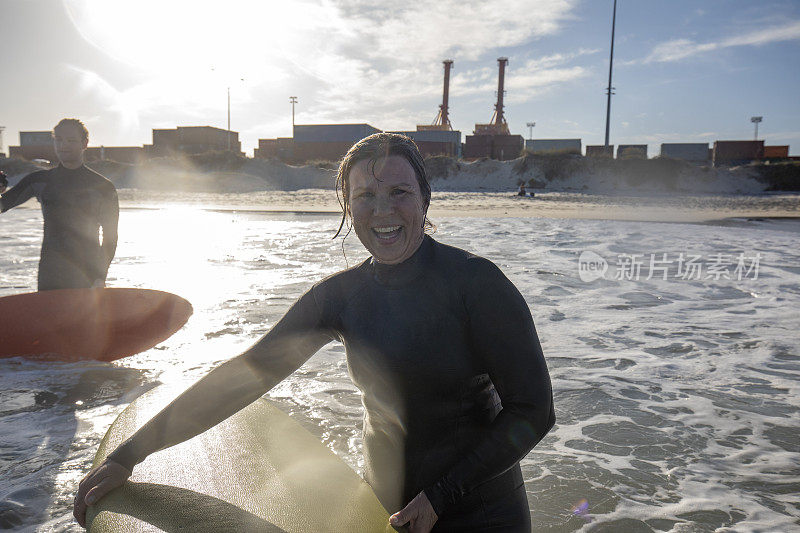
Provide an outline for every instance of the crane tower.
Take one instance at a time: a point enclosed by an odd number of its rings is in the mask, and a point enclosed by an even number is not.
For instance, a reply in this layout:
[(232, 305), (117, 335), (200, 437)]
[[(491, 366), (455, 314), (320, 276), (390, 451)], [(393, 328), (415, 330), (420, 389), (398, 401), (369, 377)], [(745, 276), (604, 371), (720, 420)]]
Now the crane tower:
[(453, 60), (448, 59), (443, 61), (444, 69), (443, 100), (436, 117), (431, 125), (417, 125), (417, 131), (428, 131), (432, 130), (439, 131), (452, 131), (452, 126), (449, 117), (449, 89), (450, 71), (453, 64)]
[(476, 124), (474, 133), (477, 135), (510, 135), (507, 122), (504, 116), (504, 80), (505, 68), (508, 63), (508, 57), (501, 57), (497, 59), (499, 69), (497, 99), (494, 113), (488, 124)]

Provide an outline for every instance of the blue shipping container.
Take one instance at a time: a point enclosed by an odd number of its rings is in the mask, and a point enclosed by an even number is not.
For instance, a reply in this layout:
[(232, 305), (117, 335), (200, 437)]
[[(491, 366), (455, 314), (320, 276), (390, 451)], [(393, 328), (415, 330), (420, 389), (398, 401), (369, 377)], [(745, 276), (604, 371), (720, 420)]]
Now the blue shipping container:
[(295, 125), (293, 132), (294, 141), (299, 143), (308, 142), (343, 142), (354, 143), (370, 135), (382, 131), (367, 124), (328, 124), (326, 125)]

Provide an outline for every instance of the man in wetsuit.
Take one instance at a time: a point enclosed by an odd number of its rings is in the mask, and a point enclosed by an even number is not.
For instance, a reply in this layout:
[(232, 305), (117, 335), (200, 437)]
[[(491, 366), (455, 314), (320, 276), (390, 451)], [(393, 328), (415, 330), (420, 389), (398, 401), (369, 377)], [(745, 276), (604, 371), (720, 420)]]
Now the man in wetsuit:
[(7, 191), (5, 185), (0, 184), (0, 212), (4, 212), (35, 197), (40, 202), (44, 224), (44, 235), (41, 250), (38, 277), (38, 290), (104, 287), (108, 269), (116, 251), (119, 207), (116, 189), (109, 180), (84, 166), (84, 153), (88, 144), (88, 132), (82, 122), (76, 119), (62, 119), (54, 129), (54, 146), (61, 165), (53, 169), (38, 171), (26, 176), (15, 186)]

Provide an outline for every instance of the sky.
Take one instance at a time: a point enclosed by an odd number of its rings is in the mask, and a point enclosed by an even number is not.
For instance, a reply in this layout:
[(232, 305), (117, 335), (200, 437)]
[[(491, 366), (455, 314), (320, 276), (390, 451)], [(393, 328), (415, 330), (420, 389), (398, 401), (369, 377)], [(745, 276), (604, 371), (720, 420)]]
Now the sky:
[[(152, 129), (207, 125), (226, 128), (229, 90), (231, 130), (239, 132), (243, 150), (251, 156), (259, 138), (291, 137), (292, 107), (288, 97), (297, 96), (296, 124), (366, 123), (383, 130), (414, 130), (417, 124), (433, 123), (442, 99), (443, 59), (452, 59), (449, 115), (454, 128), (469, 136), (477, 123), (489, 123), (496, 103), (498, 57), (507, 56), (505, 114), (511, 132), (529, 138), (532, 129), (533, 139), (581, 138), (584, 145), (604, 143), (613, 0), (408, 0), (401, 2), (354, 0), (0, 0), (0, 126), (4, 127), (2, 151), (19, 144), (19, 131), (50, 130), (63, 116), (83, 119), (90, 132), (90, 146), (135, 146), (152, 143)], [(649, 156), (657, 156), (662, 142), (707, 142), (754, 138), (753, 116), (762, 116), (758, 134), (769, 145), (791, 145), (790, 154), (800, 155), (800, 0), (618, 0), (610, 131), (610, 144), (649, 144)]]

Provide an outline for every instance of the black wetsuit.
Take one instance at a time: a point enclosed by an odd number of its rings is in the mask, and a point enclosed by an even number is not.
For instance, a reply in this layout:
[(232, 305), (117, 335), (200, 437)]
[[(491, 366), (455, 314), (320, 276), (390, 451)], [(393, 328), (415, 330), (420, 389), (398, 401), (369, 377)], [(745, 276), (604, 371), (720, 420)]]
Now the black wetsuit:
[[(109, 457), (130, 468), (153, 452), (186, 438), (190, 431), (199, 431), (253, 400), (299, 366), (322, 346), (334, 339), (344, 343), (351, 377), (363, 393), (365, 477), (389, 512), (398, 511), (423, 489), (440, 517), (434, 531), (523, 531), (530, 528), (530, 518), (519, 462), (555, 423), (550, 379), (528, 306), (514, 286), (492, 262), (427, 238), (411, 258), (396, 266), (383, 265), (370, 260), (323, 280), (301, 297), (272, 329), (247, 354), (221, 365), (216, 383), (225, 391), (215, 403), (220, 414), (191, 411), (197, 403), (188, 390), (183, 413), (170, 406), (146, 432), (151, 438), (131, 438)], [(196, 424), (184, 423), (186, 435), (167, 440), (162, 436), (169, 425), (188, 417), (196, 419)], [(246, 384), (247, 378), (233, 378), (237, 366), (257, 376), (259, 386)]]
[[(117, 245), (117, 229), (119, 210), (117, 194), (114, 185), (104, 177), (84, 166), (74, 169), (59, 166), (53, 169), (35, 172), (25, 177), (15, 186), (3, 194), (0, 203), (4, 212), (35, 197), (41, 205), (44, 224), (44, 233), (39, 264), (38, 290), (44, 290), (91, 287), (93, 283), (99, 280), (104, 282)], [(102, 244), (100, 244), (100, 228), (102, 228)]]

